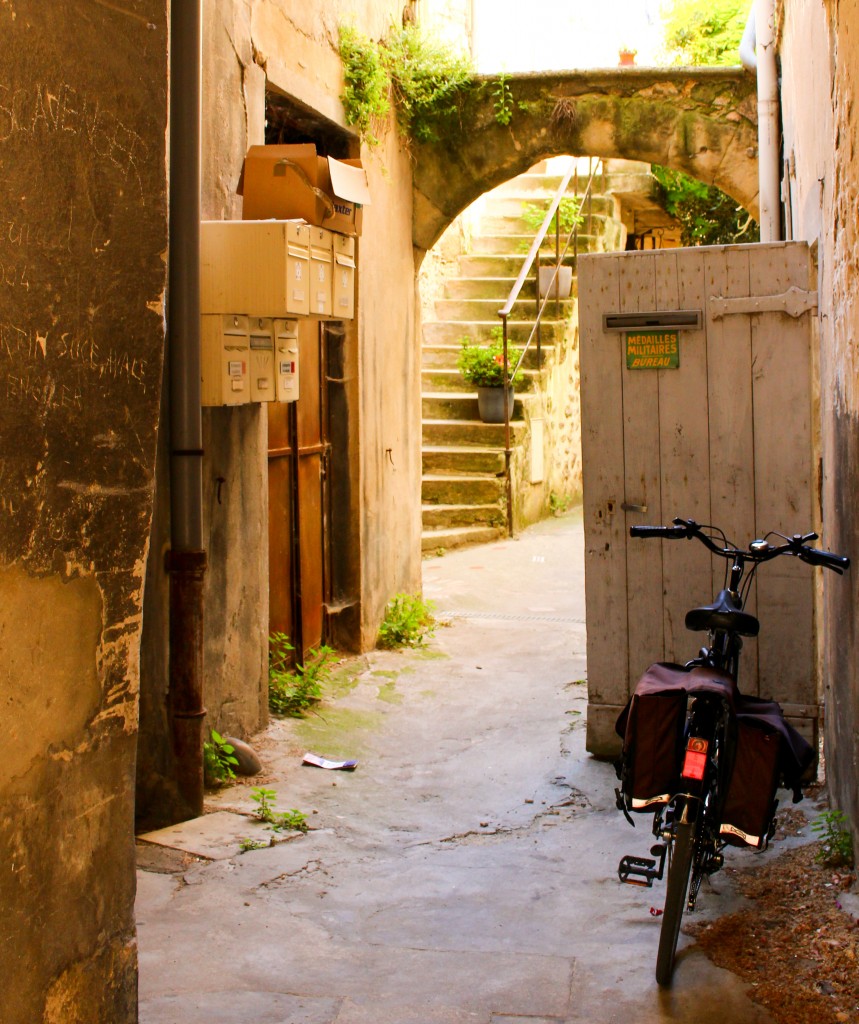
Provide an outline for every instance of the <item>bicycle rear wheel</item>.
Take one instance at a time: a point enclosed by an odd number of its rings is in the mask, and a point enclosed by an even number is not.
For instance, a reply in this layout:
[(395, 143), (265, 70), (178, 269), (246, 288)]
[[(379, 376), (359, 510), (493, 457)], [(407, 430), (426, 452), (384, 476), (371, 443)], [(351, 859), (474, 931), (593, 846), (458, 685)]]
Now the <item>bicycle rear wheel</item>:
[(695, 825), (688, 823), (676, 823), (675, 832), (667, 881), (667, 890), (658, 949), (656, 969), (656, 980), (661, 987), (670, 985), (673, 973), (682, 915), (685, 908), (693, 858)]

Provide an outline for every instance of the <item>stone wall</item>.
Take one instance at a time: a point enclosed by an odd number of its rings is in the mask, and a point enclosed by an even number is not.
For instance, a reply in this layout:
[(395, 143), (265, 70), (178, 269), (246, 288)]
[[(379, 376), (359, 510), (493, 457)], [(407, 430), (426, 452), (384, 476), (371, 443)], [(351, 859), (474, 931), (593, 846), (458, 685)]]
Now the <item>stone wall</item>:
[(796, 236), (819, 242), (819, 312), (823, 462), (823, 543), (830, 549), (851, 555), (855, 566), (842, 579), (826, 573), (823, 624), (826, 764), (829, 785), (835, 804), (849, 815), (859, 841), (859, 667), (857, 663), (856, 619), (859, 608), (859, 518), (855, 513), (859, 470), (859, 388), (856, 383), (859, 364), (855, 340), (859, 326), (859, 278), (856, 261), (859, 239), (855, 208), (859, 174), (855, 158), (859, 134), (854, 113), (859, 83), (854, 40), (859, 32), (859, 12), (854, 5), (816, 0), (788, 0), (778, 5), (785, 153), (791, 178), (792, 219)]
[(166, 243), (167, 12), (164, 0), (138, 0), (132, 5), (18, 0), (0, 5), (3, 41), (0, 82), (0, 157), (5, 198), (0, 283), (0, 354), (2, 378), (0, 485), (0, 631), (3, 653), (0, 686), (5, 745), (0, 774), (0, 1019), (6, 1024), (136, 1021), (133, 817), (139, 650), (145, 562), (151, 514), (165, 325)]

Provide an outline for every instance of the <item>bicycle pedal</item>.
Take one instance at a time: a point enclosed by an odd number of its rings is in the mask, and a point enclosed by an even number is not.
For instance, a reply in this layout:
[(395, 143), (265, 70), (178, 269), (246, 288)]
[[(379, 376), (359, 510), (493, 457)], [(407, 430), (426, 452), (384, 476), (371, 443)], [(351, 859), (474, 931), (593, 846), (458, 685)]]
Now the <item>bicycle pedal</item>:
[(627, 855), (621, 858), (618, 868), (618, 875), (621, 882), (646, 887), (652, 887), (653, 879), (660, 877), (661, 871), (656, 866), (656, 861), (652, 859), (636, 857)]

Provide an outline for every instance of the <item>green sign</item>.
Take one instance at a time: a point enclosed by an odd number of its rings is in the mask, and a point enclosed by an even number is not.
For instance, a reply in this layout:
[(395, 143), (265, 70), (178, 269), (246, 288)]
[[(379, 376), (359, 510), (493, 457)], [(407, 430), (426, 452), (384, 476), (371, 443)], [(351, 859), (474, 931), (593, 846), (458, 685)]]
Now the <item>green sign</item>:
[(675, 369), (679, 367), (679, 332), (675, 330), (654, 330), (656, 331), (626, 332), (626, 365), (628, 369)]

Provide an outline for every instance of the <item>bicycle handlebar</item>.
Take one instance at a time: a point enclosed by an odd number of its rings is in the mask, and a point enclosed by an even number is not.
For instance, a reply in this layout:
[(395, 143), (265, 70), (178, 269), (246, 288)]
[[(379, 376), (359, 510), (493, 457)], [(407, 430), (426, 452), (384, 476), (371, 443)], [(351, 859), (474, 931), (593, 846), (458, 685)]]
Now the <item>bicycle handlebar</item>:
[(810, 565), (821, 566), (841, 574), (850, 566), (850, 558), (808, 546), (808, 541), (817, 539), (817, 533), (795, 534), (792, 538), (782, 537), (786, 543), (776, 546), (770, 545), (768, 541), (755, 541), (745, 550), (736, 548), (725, 542), (725, 546), (719, 546), (704, 530), (713, 527), (703, 527), (692, 519), (675, 518), (672, 526), (637, 525), (630, 527), (630, 536), (644, 538), (659, 537), (665, 539), (697, 539), (715, 554), (725, 558), (739, 557), (759, 563), (781, 555), (793, 555)]
[(630, 527), (630, 535), (634, 537), (661, 537), (667, 539), (683, 539), (688, 537), (689, 533), (687, 528), (683, 526), (670, 526), (672, 527), (640, 525)]

